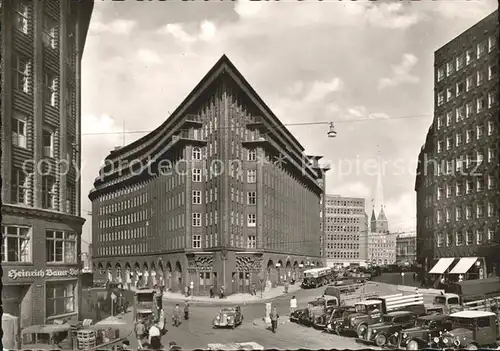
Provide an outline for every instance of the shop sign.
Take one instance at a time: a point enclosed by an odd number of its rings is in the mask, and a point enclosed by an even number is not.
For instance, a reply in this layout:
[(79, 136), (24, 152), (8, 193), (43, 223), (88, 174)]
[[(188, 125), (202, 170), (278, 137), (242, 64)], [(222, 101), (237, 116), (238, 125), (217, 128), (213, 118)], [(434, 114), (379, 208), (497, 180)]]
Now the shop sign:
[(66, 277), (75, 276), (79, 275), (80, 271), (79, 269), (68, 269), (64, 270), (58, 269), (50, 269), (32, 270), (16, 269), (12, 269), (8, 271), (8, 277), (14, 280), (21, 278), (34, 278), (57, 277)]

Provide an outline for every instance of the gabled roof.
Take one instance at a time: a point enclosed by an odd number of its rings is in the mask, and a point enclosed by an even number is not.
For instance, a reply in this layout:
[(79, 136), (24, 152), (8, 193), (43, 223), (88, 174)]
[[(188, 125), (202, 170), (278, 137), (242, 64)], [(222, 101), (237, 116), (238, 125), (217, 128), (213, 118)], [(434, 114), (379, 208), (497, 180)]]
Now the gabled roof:
[(384, 211), (383, 206), (381, 206), (381, 210), (378, 216), (377, 220), (380, 221), (387, 221), (387, 218)]

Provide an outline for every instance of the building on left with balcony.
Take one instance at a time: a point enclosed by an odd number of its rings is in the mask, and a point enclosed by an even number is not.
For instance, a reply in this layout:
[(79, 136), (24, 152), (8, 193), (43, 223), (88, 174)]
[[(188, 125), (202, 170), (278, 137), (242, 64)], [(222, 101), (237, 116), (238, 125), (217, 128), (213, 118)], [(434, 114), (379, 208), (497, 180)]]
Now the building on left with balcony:
[(19, 318), (20, 328), (35, 324), (46, 324), (60, 318), (79, 318), (79, 299), (80, 237), (84, 220), (80, 215), (80, 181), (77, 176), (80, 165), (80, 100), (81, 60), (94, 1), (53, 0), (49, 1), (5, 0), (1, 2), (1, 106), (2, 222), (1, 226), (3, 241), (2, 249), (3, 283), (3, 312)]

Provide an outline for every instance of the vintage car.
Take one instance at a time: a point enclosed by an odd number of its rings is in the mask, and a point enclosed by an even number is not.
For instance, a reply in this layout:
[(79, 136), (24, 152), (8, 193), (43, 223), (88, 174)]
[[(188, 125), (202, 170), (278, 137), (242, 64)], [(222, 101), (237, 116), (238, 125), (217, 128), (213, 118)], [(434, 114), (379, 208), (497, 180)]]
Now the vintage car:
[(364, 342), (373, 343), (379, 347), (382, 347), (389, 343), (389, 344), (396, 345), (398, 340), (399, 333), (404, 329), (410, 328), (414, 326), (417, 319), (417, 315), (408, 311), (394, 311), (386, 314), (382, 316), (382, 322), (369, 325), (366, 330), (367, 332), (360, 336), (358, 340)]
[(439, 337), (434, 337), (434, 342), (441, 348), (456, 348), (474, 350), (488, 348), (496, 348), (500, 346), (499, 337), (499, 327), (496, 313), (490, 312), (469, 310), (454, 313), (449, 316), (452, 325), (452, 329), (444, 333)]
[(397, 349), (417, 350), (425, 348), (430, 348), (435, 346), (434, 338), (439, 337), (444, 332), (451, 330), (451, 323), (448, 316), (435, 314), (435, 315), (424, 316), (417, 319), (415, 327), (403, 330), (399, 334), (399, 339), (397, 345)]
[(308, 309), (306, 308), (301, 308), (303, 309), (298, 309), (291, 313), (289, 319), (292, 322), (301, 324), (308, 323), (309, 320), (308, 315)]
[(342, 328), (342, 324), (344, 320), (344, 318), (356, 312), (355, 306), (340, 306), (342, 307), (335, 308), (332, 312), (327, 323), (325, 330), (330, 333), (339, 334)]
[(312, 323), (312, 326), (317, 329), (324, 329), (328, 323), (328, 321), (331, 315), (338, 306), (327, 306), (324, 312), (325, 313), (319, 314), (321, 315), (316, 315)]
[(437, 313), (440, 314), (448, 314), (460, 311), (462, 307), (460, 303), (460, 299), (458, 295), (449, 293), (442, 293), (441, 295), (435, 296), (432, 304), (428, 305), (426, 303), (426, 310), (427, 314)]
[(368, 320), (373, 323), (382, 321), (381, 317), (382, 311), (381, 300), (366, 300), (355, 304), (355, 313), (345, 316), (343, 322), (338, 324), (337, 333), (342, 334), (352, 334), (356, 333), (360, 336), (366, 329), (366, 323)]
[(213, 321), (213, 328), (224, 327), (228, 327), (235, 328), (243, 322), (243, 317), (240, 306), (234, 307), (227, 307), (221, 308), (218, 314)]

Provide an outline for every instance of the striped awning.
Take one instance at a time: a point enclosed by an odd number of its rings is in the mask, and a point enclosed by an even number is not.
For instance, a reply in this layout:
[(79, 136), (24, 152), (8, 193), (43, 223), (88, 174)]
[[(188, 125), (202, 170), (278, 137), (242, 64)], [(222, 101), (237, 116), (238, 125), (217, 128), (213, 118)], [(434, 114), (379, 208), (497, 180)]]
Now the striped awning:
[(460, 259), (460, 260), (451, 271), (450, 274), (464, 274), (468, 272), (470, 268), (474, 265), (478, 258), (476, 257), (464, 257)]
[(454, 258), (440, 258), (438, 262), (435, 265), (429, 272), (431, 274), (443, 274), (449, 267), (453, 262), (454, 260)]

